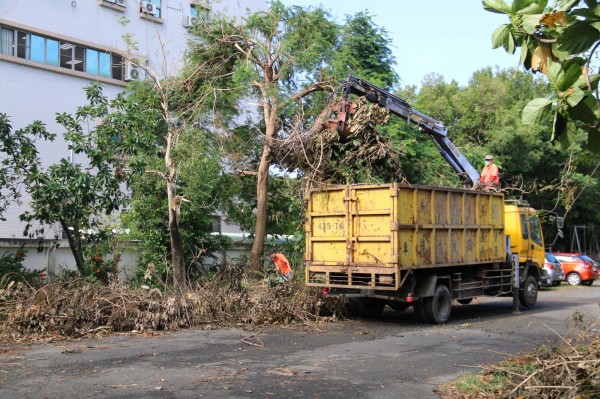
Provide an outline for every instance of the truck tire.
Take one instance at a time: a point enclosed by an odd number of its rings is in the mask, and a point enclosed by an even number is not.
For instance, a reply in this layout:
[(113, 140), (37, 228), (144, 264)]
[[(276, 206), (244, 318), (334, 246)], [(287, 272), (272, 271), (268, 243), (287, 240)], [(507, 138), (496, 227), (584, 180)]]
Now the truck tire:
[(570, 285), (577, 286), (575, 285), (580, 285), (582, 281), (581, 277), (578, 273), (574, 272), (572, 272), (567, 275), (566, 280)]
[(385, 301), (380, 299), (374, 298), (349, 298), (349, 309), (351, 314), (361, 317), (366, 318), (378, 318), (381, 316), (386, 303)]
[(433, 297), (425, 298), (424, 304), (427, 321), (436, 324), (444, 324), (449, 320), (452, 306), (452, 298), (448, 287), (442, 284), (437, 285)]
[(529, 275), (526, 279), (522, 290), (519, 291), (519, 301), (521, 305), (525, 308), (533, 308), (537, 302), (538, 288), (537, 282), (534, 276)]

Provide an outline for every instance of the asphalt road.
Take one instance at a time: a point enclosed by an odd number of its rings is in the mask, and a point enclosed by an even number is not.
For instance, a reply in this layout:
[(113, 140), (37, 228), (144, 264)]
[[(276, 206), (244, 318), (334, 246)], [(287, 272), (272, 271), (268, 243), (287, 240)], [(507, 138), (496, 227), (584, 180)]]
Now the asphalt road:
[(116, 336), (56, 343), (3, 347), (0, 356), (0, 398), (345, 398), (434, 398), (437, 385), (465, 373), (478, 371), (477, 366), (495, 362), (539, 344), (554, 345), (571, 329), (574, 311), (582, 312), (585, 322), (599, 319), (600, 286), (586, 287), (564, 287), (541, 292), (535, 309), (512, 315), (512, 298), (479, 298), (470, 305), (455, 305), (450, 323), (442, 326), (423, 325), (416, 322), (411, 309), (401, 313), (387, 311), (382, 319), (375, 321), (353, 320), (313, 327), (250, 329), (188, 330), (148, 337), (138, 335)]

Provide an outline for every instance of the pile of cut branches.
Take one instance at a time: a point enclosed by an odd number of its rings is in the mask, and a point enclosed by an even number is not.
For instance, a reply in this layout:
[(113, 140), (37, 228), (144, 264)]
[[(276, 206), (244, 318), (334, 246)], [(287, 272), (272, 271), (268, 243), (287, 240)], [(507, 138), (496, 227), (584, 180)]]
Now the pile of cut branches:
[[(587, 328), (576, 327), (580, 332), (573, 338), (561, 338), (562, 344), (552, 348), (542, 346), (522, 355), (512, 357), (496, 365), (485, 366), (483, 371), (476, 375), (467, 375), (441, 387), (439, 394), (445, 399), (472, 399), (487, 398), (520, 399), (529, 398), (544, 399), (563, 398), (567, 399), (600, 398), (600, 336), (593, 333), (589, 323)], [(576, 312), (574, 320), (580, 316)]]
[(42, 336), (77, 337), (101, 331), (118, 332), (172, 330), (197, 326), (233, 326), (242, 323), (252, 326), (279, 323), (302, 323), (310, 325), (342, 316), (345, 310), (344, 304), (340, 302), (329, 315), (334, 317), (325, 317), (323, 309), (332, 309), (331, 299), (322, 298), (318, 289), (306, 287), (301, 283), (291, 282), (287, 284), (269, 288), (258, 283), (246, 289), (240, 285), (225, 284), (220, 280), (210, 281), (183, 294), (167, 295), (157, 289), (130, 288), (122, 284), (104, 285), (90, 282), (84, 279), (52, 283), (38, 289), (19, 283), (10, 283), (0, 290), (0, 339), (4, 342)]
[(350, 117), (347, 122), (350, 134), (346, 137), (341, 137), (336, 130), (321, 130), (322, 122), (328, 118), (331, 106), (319, 118), (314, 128), (308, 131), (303, 130), (301, 120), (292, 128), (285, 140), (278, 141), (273, 147), (273, 152), (279, 166), (291, 171), (299, 171), (312, 182), (327, 184), (343, 184), (381, 180), (386, 181), (401, 181), (400, 160), (402, 152), (391, 144), (388, 138), (382, 135), (376, 130), (376, 126), (388, 125), (389, 121), (389, 110), (369, 102), (361, 97), (355, 102), (357, 106), (355, 114)]

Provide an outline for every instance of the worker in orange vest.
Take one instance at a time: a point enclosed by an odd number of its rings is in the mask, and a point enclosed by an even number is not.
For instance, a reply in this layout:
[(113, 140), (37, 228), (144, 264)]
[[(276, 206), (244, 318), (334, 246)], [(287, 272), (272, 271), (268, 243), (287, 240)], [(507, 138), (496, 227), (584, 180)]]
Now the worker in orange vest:
[(492, 155), (487, 155), (485, 158), (485, 165), (482, 171), (480, 176), (480, 180), (481, 186), (486, 187), (500, 188), (498, 165), (494, 164), (494, 159)]
[(277, 270), (282, 276), (283, 282), (289, 282), (292, 278), (293, 272), (290, 266), (288, 259), (283, 254), (273, 250), (270, 252), (270, 256), (273, 260), (275, 264)]

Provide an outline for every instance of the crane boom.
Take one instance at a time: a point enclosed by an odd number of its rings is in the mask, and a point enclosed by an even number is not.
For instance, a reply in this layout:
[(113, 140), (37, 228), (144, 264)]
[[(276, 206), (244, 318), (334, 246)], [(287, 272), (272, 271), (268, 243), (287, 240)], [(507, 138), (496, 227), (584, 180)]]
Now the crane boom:
[(479, 183), (480, 174), (470, 163), (448, 137), (448, 131), (442, 122), (412, 108), (405, 100), (382, 89), (364, 80), (349, 75), (345, 83), (343, 96), (344, 100), (343, 111), (338, 114), (337, 128), (341, 133), (344, 129), (347, 111), (351, 108), (348, 99), (350, 94), (362, 96), (371, 102), (386, 108), (392, 113), (415, 125), (420, 131), (428, 134), (438, 148), (442, 156), (468, 185), (475, 186)]

